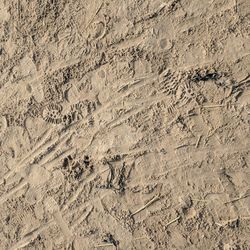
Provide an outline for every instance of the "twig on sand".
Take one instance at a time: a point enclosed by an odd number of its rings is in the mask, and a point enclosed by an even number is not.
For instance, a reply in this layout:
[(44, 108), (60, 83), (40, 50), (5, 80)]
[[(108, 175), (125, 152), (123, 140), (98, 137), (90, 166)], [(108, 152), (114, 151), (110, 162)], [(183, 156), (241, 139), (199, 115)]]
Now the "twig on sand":
[(103, 5), (103, 1), (97, 9), (95, 13), (91, 18), (86, 26), (86, 30), (88, 28), (93, 21), (94, 19), (101, 9)]
[(198, 148), (200, 141), (202, 137), (201, 135), (200, 135), (196, 143), (195, 147)]
[(221, 227), (224, 227), (230, 224), (231, 223), (238, 222), (236, 221), (243, 220), (249, 220), (250, 218), (250, 217), (236, 217), (236, 218), (228, 220), (229, 221), (225, 221), (218, 223), (220, 222), (215, 222), (215, 224)]
[(109, 233), (105, 236), (108, 238), (103, 241), (105, 243), (100, 244), (96, 246), (95, 247), (95, 248), (104, 247), (111, 247), (111, 246), (115, 247), (116, 250), (118, 249), (119, 241), (115, 240), (112, 234)]
[(181, 218), (181, 216), (178, 216), (178, 217), (172, 220), (165, 225), (165, 229), (167, 227)]
[(202, 199), (200, 199), (192, 198), (192, 200), (200, 202), (208, 202), (208, 200)]
[(214, 108), (219, 107), (223, 107), (226, 105), (222, 104), (223, 105), (217, 104), (219, 105), (205, 105), (201, 107), (204, 108)]
[(132, 240), (135, 241), (146, 239), (149, 240), (148, 237), (144, 236), (145, 237), (139, 237)]
[(131, 214), (131, 216), (133, 216), (140, 212), (149, 206), (157, 200), (160, 199), (160, 194), (159, 194), (154, 197), (142, 207), (134, 212), (134, 213)]
[(95, 246), (95, 248), (106, 247), (114, 246), (114, 244), (108, 243), (106, 244), (100, 244)]
[(220, 227), (223, 227), (226, 226), (217, 222), (215, 222), (216, 225)]
[(17, 5), (18, 18), (20, 21), (21, 17), (20, 6), (20, 0), (18, 0)]
[(229, 201), (228, 201), (223, 204), (227, 204), (235, 202), (248, 197), (249, 195), (250, 197), (250, 194), (246, 194), (248, 195), (244, 195)]
[(184, 144), (180, 145), (174, 148), (177, 149), (190, 146), (189, 144)]
[(235, 9), (235, 13), (237, 13), (238, 9), (238, 5), (237, 0), (235, 0), (235, 4), (234, 9)]
[(228, 223), (232, 223), (237, 221), (241, 218), (238, 217), (237, 218), (228, 220), (229, 221), (225, 221), (218, 223), (220, 222), (215, 222), (215, 224), (221, 227), (225, 227), (226, 226), (230, 224)]

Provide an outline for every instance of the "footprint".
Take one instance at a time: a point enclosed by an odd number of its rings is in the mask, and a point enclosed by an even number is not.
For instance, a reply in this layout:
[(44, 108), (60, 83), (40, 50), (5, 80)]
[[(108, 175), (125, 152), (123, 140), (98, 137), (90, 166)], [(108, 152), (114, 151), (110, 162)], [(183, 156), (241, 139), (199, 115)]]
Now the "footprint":
[(33, 205), (37, 204), (37, 203), (42, 201), (47, 191), (46, 189), (47, 189), (46, 185), (37, 185), (35, 186), (30, 186), (25, 195), (25, 199), (28, 204)]
[(27, 112), (32, 118), (39, 117), (41, 115), (42, 105), (36, 101), (35, 97), (33, 96), (32, 96), (29, 101), (27, 106), (28, 112)]
[(48, 197), (44, 200), (44, 204), (45, 208), (49, 214), (51, 214), (58, 225), (61, 229), (65, 237), (68, 239), (72, 236), (72, 234), (69, 228), (67, 223), (62, 216), (60, 209), (58, 205), (54, 199), (53, 197)]
[(166, 38), (162, 38), (159, 42), (159, 47), (162, 49), (170, 49), (172, 46), (171, 42)]
[(51, 190), (52, 189), (57, 189), (61, 186), (62, 186), (64, 182), (64, 178), (63, 174), (60, 170), (56, 170), (53, 172), (53, 176), (51, 181), (49, 185), (49, 189)]
[(58, 124), (62, 123), (62, 116), (61, 114), (62, 110), (62, 106), (58, 104), (50, 104), (45, 107), (42, 113), (42, 116), (45, 121), (49, 123)]
[(63, 116), (62, 121), (63, 124), (66, 125), (66, 126), (78, 121), (82, 119), (83, 119), (83, 117), (81, 113), (81, 112), (76, 110), (76, 111), (73, 112), (71, 111), (67, 114)]
[(91, 40), (98, 39), (100, 39), (104, 37), (106, 33), (106, 26), (104, 22), (100, 21), (98, 22), (94, 22), (91, 26), (92, 29), (91, 32), (90, 36)]
[(5, 114), (4, 116), (6, 121), (6, 126), (9, 127), (16, 125), (15, 124), (15, 119), (13, 115), (9, 114)]

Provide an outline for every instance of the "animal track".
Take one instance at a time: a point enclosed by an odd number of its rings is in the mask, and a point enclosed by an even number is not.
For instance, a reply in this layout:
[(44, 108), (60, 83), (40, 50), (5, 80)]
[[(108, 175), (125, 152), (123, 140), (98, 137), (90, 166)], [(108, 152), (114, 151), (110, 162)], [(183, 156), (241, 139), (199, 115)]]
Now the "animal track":
[(64, 173), (67, 179), (72, 180), (80, 180), (82, 177), (84, 173), (88, 175), (88, 174), (93, 172), (93, 166), (91, 163), (89, 156), (84, 156), (84, 158), (83, 160), (79, 159), (78, 160), (74, 159), (71, 155), (69, 155), (63, 159), (62, 170)]

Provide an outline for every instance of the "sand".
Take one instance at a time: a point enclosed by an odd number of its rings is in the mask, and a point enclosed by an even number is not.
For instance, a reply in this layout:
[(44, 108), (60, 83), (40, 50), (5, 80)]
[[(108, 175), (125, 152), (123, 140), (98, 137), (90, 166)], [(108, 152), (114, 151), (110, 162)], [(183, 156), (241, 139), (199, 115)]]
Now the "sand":
[(139, 250), (183, 249), (194, 250), (234, 250), (250, 248), (249, 220), (250, 216), (250, 68), (250, 0), (4, 0), (0, 1), (0, 249), (45, 249), (90, 250), (94, 249)]

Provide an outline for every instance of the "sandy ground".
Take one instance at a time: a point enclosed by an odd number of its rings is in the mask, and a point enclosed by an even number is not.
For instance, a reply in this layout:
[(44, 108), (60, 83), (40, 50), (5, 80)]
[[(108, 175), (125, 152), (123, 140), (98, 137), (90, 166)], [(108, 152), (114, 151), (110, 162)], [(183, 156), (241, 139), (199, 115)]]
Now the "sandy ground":
[(0, 0), (0, 250), (12, 249), (123, 250), (174, 249), (203, 250), (235, 250), (250, 249), (250, 132), (250, 0)]

